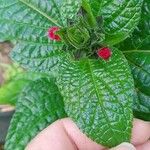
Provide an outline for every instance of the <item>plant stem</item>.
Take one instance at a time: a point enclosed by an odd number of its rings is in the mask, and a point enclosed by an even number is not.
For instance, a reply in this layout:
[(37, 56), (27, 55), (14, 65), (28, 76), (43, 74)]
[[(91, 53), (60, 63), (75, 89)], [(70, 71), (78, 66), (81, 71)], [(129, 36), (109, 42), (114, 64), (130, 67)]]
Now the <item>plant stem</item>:
[(92, 11), (90, 6), (88, 2), (86, 1), (88, 0), (82, 0), (82, 8), (86, 11), (88, 19), (89, 22), (92, 27), (96, 27), (97, 23)]

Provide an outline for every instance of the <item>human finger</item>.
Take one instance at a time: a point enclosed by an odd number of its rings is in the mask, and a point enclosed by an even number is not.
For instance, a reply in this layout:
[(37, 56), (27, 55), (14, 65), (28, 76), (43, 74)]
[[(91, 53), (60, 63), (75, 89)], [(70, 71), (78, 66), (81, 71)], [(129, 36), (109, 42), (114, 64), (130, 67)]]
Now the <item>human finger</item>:
[(132, 136), (131, 142), (135, 145), (139, 145), (145, 143), (150, 137), (150, 122), (143, 121), (138, 119), (134, 119), (133, 123)]

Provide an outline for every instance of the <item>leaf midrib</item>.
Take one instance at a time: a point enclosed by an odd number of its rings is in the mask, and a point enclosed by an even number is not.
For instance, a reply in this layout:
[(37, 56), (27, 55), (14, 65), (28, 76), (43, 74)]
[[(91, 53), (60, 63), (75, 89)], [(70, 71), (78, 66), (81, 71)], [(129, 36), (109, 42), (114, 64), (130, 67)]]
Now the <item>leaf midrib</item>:
[(125, 51), (121, 51), (124, 53), (136, 53), (134, 52), (139, 53), (150, 53), (150, 50), (129, 50)]
[[(121, 81), (117, 76), (116, 74), (111, 71), (111, 69), (106, 66), (106, 69), (103, 63), (101, 63), (103, 66), (105, 72), (108, 72), (110, 77), (112, 76), (110, 75), (114, 75), (114, 76), (117, 80), (117, 77), (119, 82), (118, 83), (120, 87), (120, 90), (123, 86), (124, 88), (124, 86)], [(124, 108), (123, 104), (120, 102), (119, 102), (118, 98), (111, 88), (112, 87), (108, 87), (110, 86), (108, 85), (104, 82), (107, 86), (107, 87), (110, 91), (113, 96), (114, 94), (114, 96), (118, 102), (119, 105), (120, 103), (122, 113), (125, 119), (127, 119), (126, 116), (126, 115), (122, 109), (123, 108)]]
[(61, 27), (61, 25), (55, 20), (49, 16), (45, 13), (40, 10), (33, 5), (29, 3), (28, 3), (24, 0), (18, 0), (27, 6), (34, 10), (40, 14), (44, 17), (48, 19), (48, 20), (56, 25), (56, 26)]
[(21, 25), (25, 26), (26, 25), (30, 27), (39, 28), (37, 29), (47, 30), (48, 28), (40, 26), (37, 26), (33, 24), (29, 23), (21, 22), (14, 20), (7, 19), (3, 18), (4, 19), (0, 18), (0, 22), (4, 22), (5, 23), (6, 21), (7, 25), (9, 23), (15, 23), (17, 25)]
[[(91, 61), (87, 59), (88, 64), (89, 68), (89, 72), (94, 86), (94, 88), (96, 92), (95, 94), (96, 94), (99, 102), (100, 102), (103, 114), (104, 114), (105, 118), (106, 119), (108, 124), (109, 124), (110, 129), (114, 135), (114, 132), (111, 127), (112, 127), (112, 126), (109, 120), (105, 111), (105, 109), (103, 109), (103, 102), (102, 104), (101, 100), (97, 87), (98, 87), (95, 80), (92, 72), (92, 68), (90, 62)], [(118, 139), (115, 140), (118, 141)]]

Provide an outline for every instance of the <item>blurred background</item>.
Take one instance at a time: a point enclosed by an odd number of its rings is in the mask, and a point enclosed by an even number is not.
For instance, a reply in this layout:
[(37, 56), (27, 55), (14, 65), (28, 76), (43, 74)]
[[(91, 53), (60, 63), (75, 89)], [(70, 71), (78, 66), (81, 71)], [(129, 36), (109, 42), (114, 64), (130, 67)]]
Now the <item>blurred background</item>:
[[(29, 72), (26, 70), (22, 68), (17, 64), (11, 61), (10, 56), (9, 58), (13, 46), (14, 45), (9, 42), (0, 42), (0, 150), (4, 149), (2, 148), (4, 144), (11, 118), (15, 111), (15, 106), (19, 96), (21, 92), (29, 82), (33, 82), (31, 81), (38, 79), (36, 78), (40, 78), (40, 74), (34, 73), (30, 71)], [(11, 42), (15, 44), (15, 41), (13, 41)], [(42, 74), (41, 74), (42, 76), (44, 75)]]
[(9, 65), (13, 64), (12, 63), (9, 57), (9, 54), (13, 46), (11, 43), (7, 42), (0, 42), (0, 84), (1, 86), (4, 82), (5, 78), (4, 73), (5, 75), (5, 70), (3, 66), (2, 68), (3, 64)]
[[(12, 76), (13, 65), (11, 59), (10, 61), (9, 54), (10, 52), (13, 47), (13, 45), (11, 43), (7, 42), (0, 42), (0, 90), (1, 88), (1, 87), (6, 84), (5, 83), (9, 80), (10, 76)], [(11, 106), (6, 104), (0, 104), (0, 150), (4, 149), (3, 148), (3, 146), (6, 135), (10, 120), (14, 111), (14, 107)], [(0, 93), (1, 94), (0, 96), (2, 96), (2, 93)]]

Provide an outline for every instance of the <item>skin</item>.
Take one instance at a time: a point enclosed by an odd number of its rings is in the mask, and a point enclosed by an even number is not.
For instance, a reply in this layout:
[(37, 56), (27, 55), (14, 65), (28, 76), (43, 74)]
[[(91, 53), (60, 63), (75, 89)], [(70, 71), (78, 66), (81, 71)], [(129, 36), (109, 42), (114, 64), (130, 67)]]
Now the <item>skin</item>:
[[(79, 130), (75, 123), (70, 119), (68, 118), (64, 118), (66, 119), (59, 120), (55, 122), (45, 129), (34, 138), (29, 144), (26, 148), (25, 150), (72, 150), (107, 150), (107, 148), (103, 147), (103, 146), (96, 143), (91, 140)], [(136, 119), (134, 119), (133, 124), (132, 136), (131, 143), (135, 146), (137, 150), (149, 150), (150, 146), (150, 122), (147, 122)], [(121, 150), (126, 150), (124, 149), (118, 149)]]

